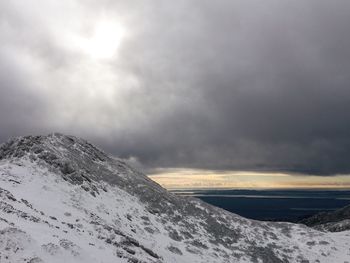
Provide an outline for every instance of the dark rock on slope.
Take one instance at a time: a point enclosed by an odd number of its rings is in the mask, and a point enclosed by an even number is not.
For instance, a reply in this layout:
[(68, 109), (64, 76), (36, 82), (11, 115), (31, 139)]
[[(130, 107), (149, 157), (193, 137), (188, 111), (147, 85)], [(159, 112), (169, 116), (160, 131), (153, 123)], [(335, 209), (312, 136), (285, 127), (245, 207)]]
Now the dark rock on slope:
[(304, 219), (298, 222), (308, 226), (313, 227), (317, 229), (322, 230), (334, 232), (338, 232), (348, 230), (350, 230), (350, 205), (347, 206), (342, 208), (335, 211), (329, 212), (322, 212), (312, 216)]

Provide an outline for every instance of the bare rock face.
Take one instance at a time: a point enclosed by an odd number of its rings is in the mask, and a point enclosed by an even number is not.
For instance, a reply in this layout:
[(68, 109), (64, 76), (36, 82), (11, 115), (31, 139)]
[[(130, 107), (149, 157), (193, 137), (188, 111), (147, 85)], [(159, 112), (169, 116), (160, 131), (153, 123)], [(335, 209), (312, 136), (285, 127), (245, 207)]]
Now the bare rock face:
[(261, 222), (247, 219), (207, 204), (197, 199), (181, 197), (171, 194), (143, 174), (137, 171), (121, 160), (108, 155), (85, 140), (60, 134), (52, 134), (45, 136), (31, 136), (15, 138), (0, 146), (0, 232), (0, 262), (134, 262), (269, 262), (344, 262), (349, 256), (350, 233), (346, 232), (336, 234), (320, 232), (302, 225), (283, 223)]

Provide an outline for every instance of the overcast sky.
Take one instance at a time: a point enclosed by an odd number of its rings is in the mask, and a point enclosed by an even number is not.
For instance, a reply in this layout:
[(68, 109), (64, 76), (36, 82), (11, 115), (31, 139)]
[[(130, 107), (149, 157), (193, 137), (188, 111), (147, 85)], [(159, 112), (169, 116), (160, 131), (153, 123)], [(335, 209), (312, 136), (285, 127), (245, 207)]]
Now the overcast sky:
[(179, 0), (175, 1), (95, 0), (0, 0), (0, 143), (16, 135), (42, 134), (58, 131), (86, 138), (115, 155), (140, 161), (146, 168), (169, 167), (250, 171), (271, 171), (317, 175), (350, 174), (350, 168), (350, 14), (350, 0), (263, 0)]

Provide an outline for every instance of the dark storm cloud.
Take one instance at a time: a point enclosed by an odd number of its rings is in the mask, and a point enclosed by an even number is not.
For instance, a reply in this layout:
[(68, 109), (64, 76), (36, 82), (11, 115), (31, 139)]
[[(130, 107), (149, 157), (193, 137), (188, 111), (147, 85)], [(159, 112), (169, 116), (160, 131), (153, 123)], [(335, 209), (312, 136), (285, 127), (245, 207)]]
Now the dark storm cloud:
[[(221, 169), (280, 171), (325, 175), (350, 173), (350, 116), (350, 36), (348, 32), (350, 5), (349, 1), (212, 1), (194, 0), (173, 2), (131, 1), (61, 1), (60, 4), (42, 1), (40, 13), (29, 4), (24, 6), (16, 2), (0, 3), (1, 65), (2, 70), (0, 77), (1, 140), (10, 135), (43, 132), (57, 130), (89, 138), (114, 154), (124, 157), (134, 156), (148, 167), (184, 167)], [(109, 61), (95, 62), (77, 49), (71, 35), (85, 35), (101, 16), (117, 20), (125, 27), (126, 34), (115, 57)]]
[[(34, 127), (40, 127), (42, 119), (41, 118), (46, 116), (42, 112), (47, 106), (45, 100), (38, 94), (32, 93), (30, 84), (26, 83), (26, 77), (25, 73), (19, 73), (18, 70), (19, 65), (16, 65), (14, 58), (0, 51), (0, 89), (1, 93), (0, 100), (0, 118), (1, 122), (0, 127), (0, 141), (2, 142), (6, 140), (10, 137), (22, 135), (24, 130), (27, 132), (34, 132), (39, 130)], [(47, 131), (43, 126), (40, 131), (43, 132)]]

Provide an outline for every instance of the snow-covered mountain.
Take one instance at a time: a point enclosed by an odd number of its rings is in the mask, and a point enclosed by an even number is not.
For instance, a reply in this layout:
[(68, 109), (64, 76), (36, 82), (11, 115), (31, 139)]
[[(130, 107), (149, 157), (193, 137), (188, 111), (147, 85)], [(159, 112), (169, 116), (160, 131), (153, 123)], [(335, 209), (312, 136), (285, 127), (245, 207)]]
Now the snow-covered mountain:
[(264, 262), (268, 263), (281, 262), (330, 262), (339, 263), (350, 262), (350, 231), (335, 233), (327, 233), (315, 230), (302, 225), (287, 223), (263, 222), (250, 220), (209, 205), (197, 199), (176, 196), (168, 192), (157, 184), (119, 159), (112, 158), (86, 141), (75, 137), (58, 134), (53, 134), (46, 136), (32, 136), (17, 138), (9, 141), (0, 147), (0, 263), (28, 262), (32, 263), (45, 262), (53, 263), (64, 262), (104, 263), (127, 262), (137, 263), (146, 262), (184, 263), (207, 262)]
[(338, 232), (348, 230), (350, 230), (350, 205), (349, 205), (342, 208), (329, 212), (322, 212), (302, 220), (299, 222), (319, 230), (325, 231)]

